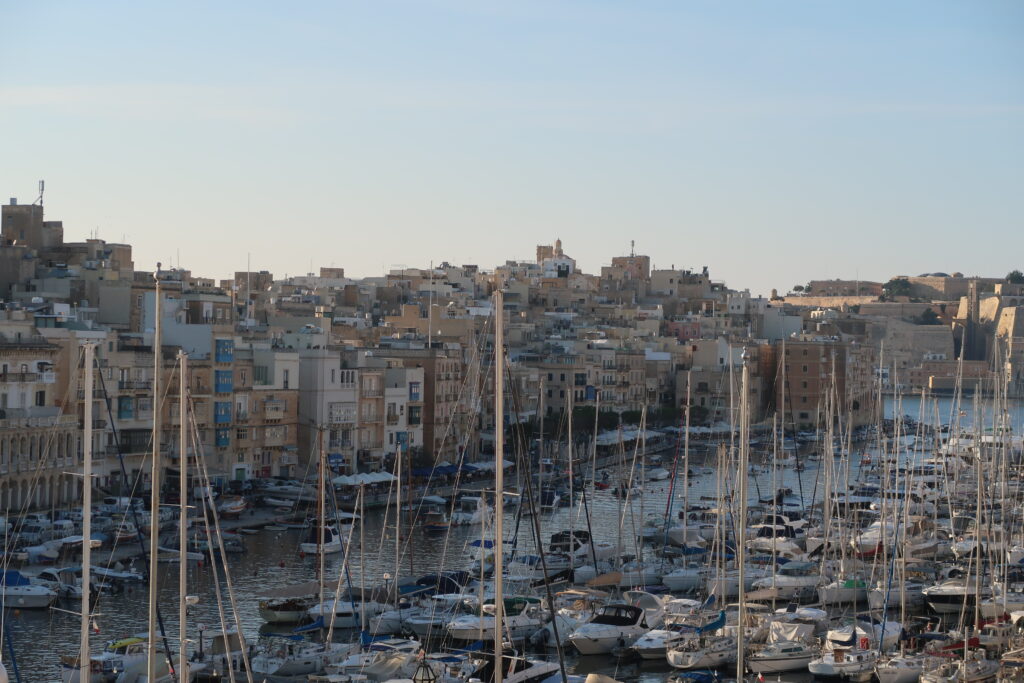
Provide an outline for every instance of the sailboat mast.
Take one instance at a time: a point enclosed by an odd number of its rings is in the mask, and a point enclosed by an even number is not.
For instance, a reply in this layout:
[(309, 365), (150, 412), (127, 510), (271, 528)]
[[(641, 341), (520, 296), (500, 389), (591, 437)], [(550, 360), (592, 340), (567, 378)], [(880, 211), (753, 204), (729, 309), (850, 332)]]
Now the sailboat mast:
[(187, 471), (188, 452), (187, 445), (187, 354), (183, 351), (178, 352), (179, 367), (179, 649), (178, 680), (183, 682), (188, 681), (188, 661), (186, 651), (187, 619), (187, 607), (185, 598), (187, 593), (187, 562), (186, 558), (187, 544)]
[(402, 497), (401, 497), (402, 485), (401, 450), (400, 452), (400, 445), (397, 453), (395, 469), (396, 471), (396, 501), (395, 524), (395, 545), (396, 549), (395, 562), (394, 588), (395, 594), (395, 604), (398, 605), (399, 591), (398, 586), (401, 558), (401, 511)]
[[(575, 390), (575, 381), (574, 379), (573, 388), (569, 393), (567, 434), (568, 446), (568, 467), (569, 489), (569, 508), (572, 512), (574, 505), (574, 490), (573, 481), (574, 473), (573, 469), (574, 451), (572, 424), (573, 398)], [(569, 541), (570, 553), (574, 550), (575, 539), (574, 530), (574, 517), (570, 511), (569, 518)]]
[(87, 341), (84, 346), (84, 393), (85, 399), (83, 421), (83, 505), (82, 593), (80, 631), (80, 641), (81, 649), (78, 663), (79, 677), (82, 681), (89, 676), (90, 666), (90, 592), (91, 570), (91, 521), (92, 487), (93, 417), (93, 372), (95, 344)]
[(748, 466), (749, 430), (749, 369), (746, 351), (742, 355), (742, 368), (741, 381), (739, 465), (738, 470), (739, 475), (738, 498), (739, 520), (737, 531), (736, 552), (738, 575), (739, 619), (737, 634), (737, 676), (742, 679), (744, 675), (744, 658), (745, 654), (744, 631), (746, 619), (745, 590), (745, 538), (747, 519), (747, 488)]
[[(152, 436), (150, 527), (148, 617), (147, 666), (147, 681), (156, 681), (157, 651), (157, 634), (156, 614), (157, 610), (158, 556), (160, 485), (161, 397), (162, 344), (161, 333), (161, 310), (160, 263), (157, 263), (157, 270), (154, 274), (155, 290), (153, 351), (154, 361), (153, 395), (154, 401)], [(183, 401), (185, 396), (180, 396), (179, 400)]]
[(325, 540), (326, 520), (325, 497), (325, 455), (323, 445), (323, 430), (321, 427), (320, 432), (318, 455), (318, 514), (316, 522), (318, 526), (317, 544), (318, 558), (318, 571), (323, 583), (325, 572)]
[(499, 288), (494, 294), (495, 322), (495, 463), (495, 585), (494, 618), (495, 660), (494, 683), (502, 683), (503, 605), (503, 499), (504, 421), (503, 408), (504, 372), (503, 293)]

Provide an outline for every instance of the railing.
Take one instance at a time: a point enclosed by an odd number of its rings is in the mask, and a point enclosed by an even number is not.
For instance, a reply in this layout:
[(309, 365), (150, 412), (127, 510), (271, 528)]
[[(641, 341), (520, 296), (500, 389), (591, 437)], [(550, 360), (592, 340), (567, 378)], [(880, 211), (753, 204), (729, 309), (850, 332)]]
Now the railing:
[(284, 415), (285, 404), (281, 401), (266, 401), (264, 404), (264, 415), (266, 419), (281, 419)]
[(399, 416), (396, 414), (388, 414), (386, 417), (386, 421), (388, 425), (397, 425), (399, 421)]
[(333, 441), (329, 441), (328, 445), (328, 449), (335, 451), (340, 451), (353, 448), (353, 442), (349, 441), (339, 441), (335, 440)]
[(279, 465), (298, 465), (298, 456), (294, 454), (283, 454), (279, 456)]
[(376, 423), (381, 422), (381, 416), (376, 413), (371, 413), (367, 414), (363, 414), (361, 422), (365, 423)]
[(152, 380), (123, 380), (118, 382), (118, 390), (150, 390), (152, 387)]
[(371, 389), (366, 389), (364, 388), (361, 395), (366, 398), (378, 398), (383, 395), (383, 391), (379, 388)]

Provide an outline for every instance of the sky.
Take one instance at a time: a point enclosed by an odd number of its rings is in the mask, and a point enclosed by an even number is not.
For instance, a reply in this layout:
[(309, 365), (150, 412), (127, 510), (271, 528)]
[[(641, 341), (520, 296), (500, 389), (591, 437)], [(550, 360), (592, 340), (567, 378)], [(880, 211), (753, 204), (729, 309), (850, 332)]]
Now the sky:
[(68, 241), (97, 236), (133, 244), (136, 269), (151, 270), (158, 260), (218, 279), (250, 265), (281, 277), (335, 265), (354, 278), (445, 261), (491, 268), (509, 259), (533, 259), (535, 247), (562, 238), (565, 251), (588, 273), (635, 248), (658, 267), (709, 268), (713, 279), (762, 294), (823, 278), (876, 280), (939, 271), (998, 277), (1024, 265), (1024, 5), (1014, 0), (805, 2), (441, 0), (350, 2), (54, 2), (8, 3), (0, 52), (0, 196), (31, 203), (43, 178), (47, 219), (63, 220)]

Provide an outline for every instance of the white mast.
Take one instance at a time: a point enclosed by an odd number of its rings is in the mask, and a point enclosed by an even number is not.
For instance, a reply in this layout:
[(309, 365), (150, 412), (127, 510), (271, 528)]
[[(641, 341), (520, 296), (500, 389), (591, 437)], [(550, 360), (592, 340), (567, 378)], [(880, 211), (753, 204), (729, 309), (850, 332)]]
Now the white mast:
[(187, 439), (188, 434), (187, 427), (187, 354), (179, 349), (178, 357), (179, 363), (179, 634), (178, 681), (185, 682), (189, 680), (186, 648), (187, 636), (187, 513), (187, 462), (188, 458)]
[[(574, 498), (574, 487), (573, 483), (574, 471), (573, 467), (574, 451), (572, 426), (573, 422), (572, 416), (575, 387), (575, 378), (568, 396), (568, 463), (569, 493), (569, 509), (571, 511), (575, 503)], [(569, 519), (569, 542), (570, 552), (574, 551), (574, 518), (570, 512)]]
[(503, 292), (499, 289), (494, 292), (495, 322), (495, 348), (494, 352), (495, 364), (495, 568), (494, 572), (495, 582), (494, 618), (495, 660), (494, 683), (502, 683), (503, 605), (503, 486), (504, 432), (503, 397), (504, 383), (503, 378), (504, 358), (503, 309)]
[[(147, 660), (147, 681), (156, 681), (157, 649), (157, 628), (156, 617), (157, 605), (158, 545), (159, 539), (158, 526), (159, 520), (160, 486), (161, 397), (160, 383), (162, 364), (161, 317), (160, 262), (154, 275), (155, 291), (153, 351), (154, 361), (153, 395), (154, 399), (152, 438), (150, 525), (149, 564), (148, 625)], [(184, 396), (179, 396), (180, 401), (184, 401)]]
[(746, 616), (745, 595), (745, 536), (747, 520), (747, 491), (749, 432), (749, 370), (746, 350), (742, 354), (741, 394), (740, 413), (739, 474), (738, 497), (739, 519), (737, 532), (736, 553), (738, 573), (739, 619), (737, 635), (737, 675), (741, 680), (744, 676), (744, 666), (745, 644), (744, 632)]
[(87, 679), (90, 671), (90, 602), (91, 556), (92, 457), (93, 449), (93, 371), (95, 348), (94, 342), (85, 342), (84, 347), (84, 394), (85, 399), (83, 421), (83, 505), (82, 594), (80, 629), (80, 651), (78, 665), (80, 681)]

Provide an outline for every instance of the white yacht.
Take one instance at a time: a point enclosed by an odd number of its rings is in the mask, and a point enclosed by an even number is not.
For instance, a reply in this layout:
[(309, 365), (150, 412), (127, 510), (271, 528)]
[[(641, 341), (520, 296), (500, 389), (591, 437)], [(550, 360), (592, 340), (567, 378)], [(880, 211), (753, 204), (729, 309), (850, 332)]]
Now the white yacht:
[[(514, 641), (526, 639), (540, 628), (547, 619), (547, 613), (537, 598), (527, 597), (505, 597), (503, 604), (503, 629), (506, 637)], [(491, 600), (480, 608), (476, 614), (467, 614), (456, 616), (446, 625), (446, 631), (451, 638), (470, 641), (481, 640), (487, 641), (495, 639), (495, 630), (494, 602)]]
[(807, 643), (794, 641), (776, 641), (750, 653), (745, 660), (748, 669), (754, 673), (776, 673), (805, 670), (810, 662), (816, 655), (815, 649)]
[(736, 662), (737, 652), (737, 640), (729, 635), (724, 637), (698, 638), (687, 640), (680, 645), (666, 652), (666, 658), (669, 664), (675, 668), (687, 670), (711, 668), (715, 668)]
[(336, 526), (326, 524), (321, 527), (314, 527), (310, 532), (308, 541), (300, 544), (299, 548), (301, 553), (309, 555), (315, 555), (321, 552), (326, 555), (341, 552), (344, 547), (344, 541), (341, 534)]
[(867, 650), (843, 647), (835, 647), (823, 651), (820, 657), (811, 660), (808, 665), (808, 669), (814, 676), (822, 678), (839, 678), (856, 681), (867, 681), (871, 679), (878, 659), (878, 650)]
[(585, 655), (610, 653), (615, 647), (629, 647), (648, 630), (660, 626), (663, 619), (663, 603), (653, 595), (639, 591), (627, 591), (623, 596), (629, 604), (618, 603), (606, 605), (597, 612), (593, 618), (570, 634), (568, 640), (579, 653)]

